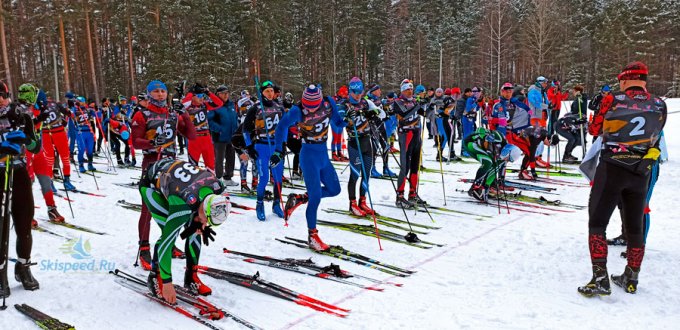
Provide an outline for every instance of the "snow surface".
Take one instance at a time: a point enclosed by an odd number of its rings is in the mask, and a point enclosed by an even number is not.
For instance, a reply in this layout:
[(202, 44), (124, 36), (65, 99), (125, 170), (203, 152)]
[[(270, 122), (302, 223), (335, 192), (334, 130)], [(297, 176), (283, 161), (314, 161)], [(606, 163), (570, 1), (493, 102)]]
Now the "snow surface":
[[(265, 329), (492, 329), (558, 328), (631, 329), (640, 328), (677, 329), (680, 322), (680, 287), (678, 283), (680, 252), (676, 244), (680, 233), (675, 215), (678, 198), (673, 191), (680, 183), (677, 156), (680, 152), (680, 143), (674, 136), (680, 128), (680, 115), (670, 114), (665, 129), (671, 160), (661, 166), (661, 174), (652, 199), (652, 222), (637, 295), (631, 295), (614, 286), (611, 297), (588, 299), (578, 294), (575, 289), (589, 281), (591, 274), (587, 240), (587, 211), (583, 210), (571, 213), (555, 212), (548, 216), (515, 211), (499, 215), (496, 206), (489, 207), (455, 200), (447, 200), (447, 207), (493, 216), (481, 222), (473, 217), (435, 215), (436, 225), (443, 228), (419, 237), (447, 246), (425, 250), (385, 241), (381, 252), (374, 238), (322, 227), (320, 232), (325, 241), (392, 263), (417, 270), (412, 277), (394, 279), (383, 273), (276, 242), (274, 237), (306, 237), (304, 206), (297, 210), (288, 228), (270, 212), (269, 202), (267, 222), (256, 221), (255, 214), (235, 215), (217, 230), (217, 240), (203, 249), (201, 264), (251, 274), (259, 271), (262, 277), (311, 296), (353, 310), (348, 318), (342, 319), (204, 276), (203, 281), (212, 287), (214, 294), (208, 299)], [(25, 292), (11, 275), (13, 266), (9, 268), (12, 293), (7, 304), (28, 303), (80, 329), (177, 329), (202, 328), (199, 324), (121, 287), (105, 272), (62, 272), (41, 269), (40, 264), (48, 260), (79, 261), (59, 250), (66, 240), (34, 231), (33, 270), (42, 287), (36, 292)], [(90, 243), (92, 257), (98, 262), (103, 260), (136, 274), (144, 273), (132, 267), (137, 250), (137, 212), (115, 206), (116, 200), (141, 201), (136, 190), (114, 186), (111, 182), (129, 183), (140, 174), (138, 170), (118, 170), (118, 176), (101, 174), (98, 183), (103, 198), (72, 194), (75, 217), (71, 219), (65, 199), (57, 199), (59, 209), (68, 221), (108, 232), (106, 236), (82, 234)], [(339, 263), (344, 269), (371, 277), (405, 283), (403, 288), (385, 286), (385, 292), (374, 292), (226, 258), (221, 251), (221, 247), (278, 257), (312, 258), (319, 264)], [(470, 199), (454, 189), (467, 189), (469, 185), (457, 181), (460, 177), (472, 178), (477, 168), (476, 163), (443, 165), (446, 170), (462, 171), (464, 175), (445, 174), (446, 197)], [(437, 183), (423, 183), (420, 194), (434, 206), (444, 205), (440, 173), (423, 173), (422, 177)], [(587, 206), (588, 187), (558, 186), (558, 194), (545, 197)], [(12, 308), (0, 313), (0, 329), (36, 329), (35, 325)], [(373, 200), (392, 204), (395, 195), (389, 181), (371, 180)], [(322, 200), (321, 208), (347, 208), (346, 186), (348, 171), (339, 176), (344, 187), (340, 196)], [(626, 261), (619, 257), (622, 247), (611, 247), (608, 265), (611, 273), (622, 272)], [(438, 169), (431, 140), (425, 140), (425, 167)], [(83, 190), (96, 191), (92, 177), (73, 175), (74, 184)], [(37, 184), (34, 188), (38, 217), (45, 217), (46, 209)], [(610, 238), (619, 235), (620, 221), (616, 211), (609, 229)], [(181, 283), (184, 262), (175, 260), (173, 270), (175, 281)], [(413, 222), (432, 224), (423, 212), (408, 214)], [(383, 214), (403, 219), (400, 209), (376, 207)], [(320, 212), (318, 218), (357, 222), (348, 217)], [(47, 224), (52, 230), (80, 238), (82, 233)], [(215, 323), (225, 329), (240, 328), (232, 320), (224, 319)], [(680, 110), (680, 99), (667, 100), (671, 112)], [(156, 225), (151, 225), (152, 242), (160, 235)], [(254, 206), (253, 200), (234, 197), (234, 201)], [(15, 257), (14, 244), (10, 242), (10, 256)], [(557, 177), (578, 182), (585, 179)], [(574, 153), (580, 158), (580, 147)]]

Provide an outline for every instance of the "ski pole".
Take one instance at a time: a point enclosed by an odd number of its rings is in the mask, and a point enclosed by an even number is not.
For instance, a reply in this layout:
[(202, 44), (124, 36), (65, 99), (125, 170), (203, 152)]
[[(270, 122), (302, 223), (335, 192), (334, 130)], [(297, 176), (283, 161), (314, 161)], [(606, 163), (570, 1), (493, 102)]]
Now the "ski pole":
[[(78, 129), (75, 123), (75, 120), (72, 120), (73, 114), (71, 111), (71, 117), (70, 115), (67, 119), (67, 127), (69, 122), (73, 122), (74, 128), (75, 129), (77, 130)], [(75, 155), (73, 155), (69, 154), (70, 157), (74, 159), (73, 165), (75, 166)], [(75, 171), (78, 177), (78, 178), (82, 178), (79, 171)], [(74, 145), (74, 150), (75, 152), (75, 147), (77, 147), (77, 141), (76, 142)], [(77, 139), (77, 135), (76, 134), (76, 139)], [(70, 153), (70, 150), (69, 151)]]
[[(419, 172), (422, 162), (423, 149), (422, 146), (423, 145), (424, 129), (425, 119), (423, 117), (423, 125), (421, 125), (421, 137), (420, 156), (419, 163), (417, 169)], [(417, 178), (416, 191), (416, 195), (419, 196), (419, 193), (420, 175), (416, 172)], [(430, 218), (432, 222), (435, 222), (428, 209), (426, 205), (424, 204), (423, 203), (423, 207)], [(414, 208), (417, 215), (418, 208), (417, 201), (414, 206)]]
[[(10, 160), (13, 156), (6, 155), (5, 167), (4, 196), (2, 214), (3, 218), (3, 222), (1, 227), (0, 238), (2, 241), (2, 245), (0, 248), (3, 260), (2, 269), (6, 269), (8, 266), (8, 253), (9, 229), (10, 213), (9, 209), (11, 200), (13, 181), (13, 169)], [(0, 305), (0, 310), (3, 310), (7, 309), (6, 300), (6, 295), (3, 294), (3, 302), (1, 307)]]
[[(373, 220), (377, 239), (378, 240), (379, 248), (381, 251), (383, 250), (381, 244), (379, 231), (375, 214), (375, 210), (373, 205), (369, 187), (367, 175), (364, 162), (363, 155), (358, 135), (358, 131), (354, 122), (353, 121), (352, 125), (354, 129), (356, 144), (357, 142), (357, 148), (361, 164), (362, 178), (362, 186), (365, 186), (371, 208), (373, 210), (372, 215)], [(404, 237), (408, 241), (410, 233)]]

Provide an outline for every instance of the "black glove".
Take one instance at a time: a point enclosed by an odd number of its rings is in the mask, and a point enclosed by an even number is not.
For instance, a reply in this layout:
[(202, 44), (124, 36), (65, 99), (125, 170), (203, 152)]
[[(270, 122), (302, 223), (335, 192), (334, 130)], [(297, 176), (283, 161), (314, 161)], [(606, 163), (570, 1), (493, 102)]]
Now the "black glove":
[(174, 100), (173, 98), (172, 108), (175, 112), (181, 115), (182, 114), (185, 112), (185, 109), (183, 105), (179, 100)]
[(551, 136), (550, 143), (552, 145), (556, 145), (558, 144), (560, 140), (558, 134), (554, 134)]
[(42, 122), (48, 119), (49, 117), (49, 113), (47, 112), (41, 112), (36, 118), (37, 122)]
[(211, 241), (215, 241), (214, 235), (215, 237), (216, 233), (214, 230), (212, 230), (210, 226), (206, 226), (206, 227), (202, 229), (202, 231), (203, 243), (207, 246), (209, 246), (209, 242)]
[(158, 147), (162, 146), (168, 142), (168, 140), (165, 135), (166, 134), (157, 134), (155, 138), (152, 141), (151, 139), (151, 144), (156, 147)]
[(192, 87), (190, 91), (193, 95), (205, 93), (206, 89), (206, 87), (199, 83), (195, 83)]
[(364, 112), (364, 113), (367, 119), (372, 119), (378, 116), (379, 110), (377, 109), (370, 109)]
[(280, 151), (276, 150), (271, 156), (269, 162), (269, 167), (270, 169), (274, 168), (280, 164), (283, 159), (284, 154)]
[(203, 225), (202, 223), (193, 220), (195, 214), (193, 212), (192, 215), (192, 220), (185, 230), (180, 233), (180, 238), (185, 239), (190, 236), (194, 234), (197, 230), (202, 229)]
[(423, 115), (425, 114), (425, 110), (422, 106), (417, 109), (417, 114), (422, 116)]
[(70, 99), (68, 101), (67, 99), (67, 104), (70, 108), (71, 107), (75, 106), (75, 101)]
[(256, 160), (258, 158), (258, 154), (255, 148), (254, 144), (250, 144), (252, 145), (246, 147), (246, 152), (250, 159)]

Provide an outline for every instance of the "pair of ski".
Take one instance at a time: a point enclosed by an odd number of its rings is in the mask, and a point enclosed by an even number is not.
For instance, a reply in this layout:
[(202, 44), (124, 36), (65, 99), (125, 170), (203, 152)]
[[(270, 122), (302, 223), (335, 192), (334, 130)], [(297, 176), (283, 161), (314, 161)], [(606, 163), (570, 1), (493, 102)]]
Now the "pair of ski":
[[(473, 217), (477, 220), (482, 221), (493, 217), (481, 214), (473, 213), (465, 211), (455, 210), (443, 207), (435, 206), (428, 204), (427, 207), (430, 213), (444, 215), (456, 214), (466, 216)], [(390, 208), (402, 209), (394, 204), (378, 202), (374, 202), (373, 204), (379, 206), (392, 207)]]
[(352, 278), (362, 279), (377, 284), (387, 284), (399, 287), (403, 286), (403, 284), (386, 281), (383, 281), (357, 274), (353, 274), (347, 271), (341, 269), (339, 265), (331, 264), (325, 267), (317, 265), (311, 258), (307, 259), (294, 259), (290, 258), (282, 259), (229, 250), (224, 247), (223, 252), (227, 254), (235, 255), (234, 259), (239, 259), (245, 262), (281, 269), (306, 275), (320, 278), (362, 288), (363, 289), (375, 291), (383, 291), (383, 289), (372, 286), (367, 286), (346, 280)]
[[(562, 209), (547, 205), (538, 202), (532, 201), (527, 201), (519, 200), (519, 198), (510, 194), (506, 195), (502, 194), (498, 194), (488, 193), (488, 199), (494, 199), (503, 201), (503, 203), (507, 201), (509, 204), (520, 207), (526, 207), (545, 210), (550, 211), (568, 213), (576, 212), (574, 209)], [(455, 200), (470, 201), (466, 198), (455, 197), (451, 196), (447, 199)], [(457, 189), (455, 190), (468, 195), (468, 191)], [(515, 209), (521, 211), (526, 211), (523, 209)]]
[[(362, 235), (372, 237), (377, 237), (374, 225), (364, 225), (352, 223), (345, 223), (335, 222), (318, 219), (316, 224), (323, 226), (351, 232)], [(429, 249), (435, 246), (439, 247), (443, 247), (444, 245), (421, 240), (417, 242), (410, 242), (405, 239), (404, 235), (389, 231), (383, 229), (379, 231), (380, 238), (386, 240), (411, 246), (423, 249)]]
[(335, 316), (342, 317), (348, 316), (350, 310), (342, 308), (336, 306), (305, 295), (269, 281), (263, 280), (258, 272), (253, 276), (200, 265), (197, 267), (199, 273), (259, 292), (265, 294), (282, 299), (290, 301), (302, 306), (308, 307), (317, 311), (324, 312)]
[[(505, 186), (523, 190), (535, 191), (539, 191), (543, 193), (551, 193), (557, 189), (555, 188), (547, 187), (531, 184), (524, 182), (518, 182), (505, 179), (504, 184)], [(476, 179), (468, 179), (460, 178), (458, 181), (466, 183), (474, 183)]]
[(295, 246), (301, 248), (310, 250), (319, 254), (332, 257), (357, 264), (363, 266), (395, 276), (402, 277), (407, 277), (417, 272), (379, 261), (370, 257), (354, 252), (347, 250), (340, 246), (330, 246), (329, 250), (320, 251), (312, 249), (305, 240), (288, 237), (287, 236), (283, 239), (276, 238), (276, 240), (282, 243)]
[[(251, 193), (238, 191), (226, 191), (228, 192), (230, 196), (243, 197), (241, 198), (257, 199), (257, 195), (255, 193)], [(267, 190), (266, 192), (265, 190), (264, 200), (267, 201), (273, 201), (274, 199), (273, 194), (271, 191)]]
[[(404, 220), (382, 215), (376, 213), (375, 216), (379, 223), (388, 226), (392, 226), (392, 224), (404, 224), (408, 225), (408, 222)], [(329, 208), (322, 211), (333, 214), (340, 214), (349, 216), (356, 219), (360, 219), (371, 220), (369, 215), (364, 217), (357, 215), (351, 213), (350, 211), (341, 209)], [(411, 223), (411, 226), (420, 228), (434, 230), (441, 229), (441, 227), (426, 225), (415, 223)], [(401, 226), (393, 227), (393, 228), (397, 228), (407, 230), (406, 227)], [(425, 234), (425, 232), (416, 231), (414, 230), (415, 233), (421, 233)]]
[(75, 327), (66, 323), (62, 322), (58, 319), (48, 315), (26, 304), (14, 304), (15, 308), (20, 312), (28, 317), (34, 321), (34, 323), (42, 329), (49, 330), (75, 330)]
[[(487, 201), (486, 202), (475, 199), (464, 198), (456, 197), (448, 197), (446, 198), (452, 201), (461, 201), (467, 203), (486, 206), (494, 208), (499, 207), (502, 209), (536, 214), (545, 215), (554, 215), (554, 213), (549, 213), (544, 211), (527, 209), (508, 205), (505, 205), (504, 202), (499, 204), (498, 205)], [(528, 206), (534, 208), (540, 209), (542, 208), (535, 205), (530, 205), (526, 203), (528, 205), (520, 205), (514, 204), (517, 206)], [(467, 193), (466, 191), (460, 190), (456, 190), (460, 192)], [(514, 201), (508, 201), (508, 203), (514, 203)], [(564, 209), (560, 211), (566, 212)]]
[(585, 209), (587, 206), (580, 205), (567, 203), (563, 202), (560, 200), (549, 200), (543, 196), (536, 197), (524, 195), (520, 192), (516, 193), (506, 193), (503, 197), (520, 201), (539, 204), (543, 205), (556, 206), (574, 209), (577, 210)]
[[(75, 193), (82, 194), (90, 196), (99, 197), (106, 197), (106, 195), (94, 193), (77, 189), (71, 189), (67, 191), (70, 193)], [(66, 191), (65, 189), (61, 188), (58, 190), (62, 191)]]
[[(60, 222), (47, 219), (43, 218), (37, 218), (37, 220), (50, 223), (51, 224), (60, 226), (75, 230), (92, 234), (101, 235), (107, 235), (107, 233), (99, 231), (89, 228), (81, 226), (66, 222)], [(64, 237), (60, 235), (56, 235), (62, 237)]]
[[(562, 170), (550, 170), (549, 172), (546, 170), (536, 170), (537, 173), (555, 175), (553, 176), (572, 177), (582, 177), (582, 174), (575, 172), (569, 172)], [(521, 169), (508, 169), (506, 170), (512, 173), (519, 173)]]
[(177, 304), (170, 304), (162, 298), (156, 296), (150, 292), (147, 286), (147, 281), (143, 278), (138, 277), (117, 269), (108, 273), (116, 276), (116, 282), (120, 285), (145, 297), (196, 321), (213, 330), (221, 330), (221, 328), (211, 321), (218, 320), (224, 317), (229, 318), (247, 328), (252, 329), (261, 329), (261, 328), (237, 316), (222, 308), (216, 306), (202, 297), (193, 294), (183, 287), (174, 284), (176, 292)]

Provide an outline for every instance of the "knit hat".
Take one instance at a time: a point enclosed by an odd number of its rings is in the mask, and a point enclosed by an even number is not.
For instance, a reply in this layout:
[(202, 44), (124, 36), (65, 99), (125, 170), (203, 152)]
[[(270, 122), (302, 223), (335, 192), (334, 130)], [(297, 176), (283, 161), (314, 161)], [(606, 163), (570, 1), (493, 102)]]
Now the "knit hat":
[(610, 86), (607, 84), (603, 86), (602, 85), (601, 91), (604, 92), (610, 92), (611, 90)]
[(414, 91), (415, 94), (419, 94), (425, 92), (426, 90), (425, 86), (421, 85), (420, 85), (416, 86), (416, 87)]
[(362, 94), (364, 90), (364, 86), (363, 83), (360, 78), (356, 77), (352, 77), (349, 83), (349, 91), (355, 94)]
[(450, 88), (446, 88), (444, 92), (445, 95), (449, 95), (449, 97), (452, 93), (451, 94), (451, 90)]
[(342, 98), (347, 98), (349, 93), (348, 87), (345, 85), (343, 85), (338, 89), (337, 94), (338, 96)]
[(414, 88), (413, 84), (410, 80), (406, 79), (405, 79), (401, 82), (400, 87), (400, 91), (403, 92), (407, 90), (412, 89)]
[(624, 67), (622, 71), (617, 77), (619, 81), (624, 80), (641, 80), (646, 81), (648, 73), (648, 67), (643, 63), (639, 61), (634, 62), (630, 63)]
[(305, 90), (302, 95), (302, 99), (301, 101), (304, 108), (310, 110), (314, 110), (318, 109), (322, 102), (323, 97), (320, 89), (316, 86), (312, 84), (308, 86)]
[(267, 89), (270, 88), (275, 88), (275, 84), (272, 82), (268, 80), (264, 82), (263, 82), (260, 87), (260, 91), (262, 92)]
[(471, 91), (474, 93), (479, 93), (481, 91), (478, 87), (474, 86), (476, 87), (473, 87)]
[(151, 93), (153, 91), (157, 89), (162, 89), (166, 91), (167, 93), (167, 88), (165, 84), (162, 82), (158, 80), (153, 80), (149, 82), (146, 89), (147, 91), (147, 93)]
[(381, 89), (381, 86), (377, 84), (373, 83), (375, 84), (371, 84), (367, 92), (367, 93), (371, 93), (377, 90)]
[(514, 85), (513, 87), (512, 83), (507, 82), (502, 85), (501, 90), (505, 90), (509, 89), (512, 90), (514, 89)]
[(451, 94), (459, 94), (461, 93), (461, 89), (458, 87), (453, 87), (451, 90)]
[(543, 76), (539, 76), (538, 78), (537, 76), (536, 82), (539, 83), (548, 82), (548, 79)]
[(68, 99), (73, 99), (75, 98), (75, 94), (73, 92), (69, 91), (68, 90), (65, 94), (65, 98)]
[(435, 91), (435, 93), (442, 93), (445, 91), (441, 88), (437, 88)]
[(472, 89), (470, 88), (465, 88), (464, 91), (464, 93), (472, 92)]
[(228, 92), (229, 90), (228, 86), (224, 85), (221, 85), (217, 87), (216, 92), (217, 93)]
[(244, 98), (249, 96), (250, 95), (248, 91), (246, 90), (242, 90), (240, 94), (241, 98)]

